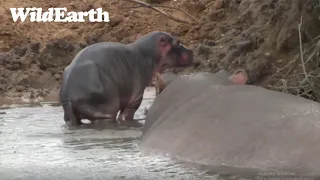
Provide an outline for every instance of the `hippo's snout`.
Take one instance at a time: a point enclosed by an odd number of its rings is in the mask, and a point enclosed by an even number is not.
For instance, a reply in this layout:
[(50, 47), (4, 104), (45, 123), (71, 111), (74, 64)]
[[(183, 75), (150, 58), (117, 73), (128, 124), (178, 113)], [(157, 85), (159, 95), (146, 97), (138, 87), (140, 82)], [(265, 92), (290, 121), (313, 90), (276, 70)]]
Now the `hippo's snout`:
[(181, 53), (180, 58), (177, 64), (178, 67), (180, 67), (193, 66), (195, 62), (194, 61), (194, 57), (193, 53), (194, 54), (192, 50), (188, 49), (181, 45), (180, 50)]

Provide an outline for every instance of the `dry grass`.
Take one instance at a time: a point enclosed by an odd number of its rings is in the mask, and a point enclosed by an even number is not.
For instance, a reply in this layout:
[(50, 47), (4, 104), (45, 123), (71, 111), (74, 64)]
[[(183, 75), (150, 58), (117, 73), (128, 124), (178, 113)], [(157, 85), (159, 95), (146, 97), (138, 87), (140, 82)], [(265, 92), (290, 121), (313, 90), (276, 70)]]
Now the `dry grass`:
[[(303, 45), (302, 39), (303, 31), (302, 33), (303, 20), (302, 16), (298, 25), (299, 36), (296, 38), (299, 38), (299, 47), (300, 53), (295, 56), (295, 58), (277, 72), (274, 76), (280, 76), (278, 82), (279, 86), (269, 86), (270, 89), (293, 94), (299, 96), (316, 101), (320, 102), (320, 56), (320, 35), (311, 42)], [(294, 79), (288, 79), (288, 74), (293, 74)]]

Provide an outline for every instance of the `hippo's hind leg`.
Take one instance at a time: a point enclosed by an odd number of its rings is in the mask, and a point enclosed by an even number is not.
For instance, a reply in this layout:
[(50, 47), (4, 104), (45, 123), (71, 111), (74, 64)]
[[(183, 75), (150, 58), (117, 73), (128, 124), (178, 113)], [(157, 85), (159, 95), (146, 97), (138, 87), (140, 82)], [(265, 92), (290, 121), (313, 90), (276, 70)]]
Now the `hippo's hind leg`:
[(99, 120), (109, 121), (113, 121), (116, 122), (116, 116), (118, 109), (115, 103), (115, 107), (114, 107), (108, 104), (93, 104), (85, 102), (79, 102), (81, 101), (77, 102), (77, 110), (87, 119), (93, 122)]
[(70, 120), (66, 112), (64, 112), (64, 120), (66, 123), (70, 121)]
[[(122, 106), (118, 119), (119, 122), (122, 123), (130, 125), (134, 125), (137, 124), (137, 121), (134, 121), (134, 115), (137, 110), (138, 110), (142, 102), (143, 98), (143, 94), (142, 94), (134, 100), (129, 102), (124, 106)], [(138, 123), (139, 125), (141, 124), (139, 123)]]
[(72, 104), (69, 100), (68, 102), (64, 102), (62, 105), (64, 112), (64, 119), (68, 126), (69, 125), (74, 126), (78, 126), (82, 124), (81, 121), (81, 119), (78, 113), (74, 111)]

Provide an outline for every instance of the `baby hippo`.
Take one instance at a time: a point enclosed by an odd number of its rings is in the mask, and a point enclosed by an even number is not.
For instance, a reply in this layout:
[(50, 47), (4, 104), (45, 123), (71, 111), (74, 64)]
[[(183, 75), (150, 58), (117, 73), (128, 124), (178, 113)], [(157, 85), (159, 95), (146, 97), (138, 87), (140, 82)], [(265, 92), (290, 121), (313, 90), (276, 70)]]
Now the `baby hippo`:
[[(166, 32), (155, 31), (141, 37), (132, 43), (126, 44), (111, 42), (96, 43), (85, 48), (76, 55), (70, 64), (64, 70), (62, 83), (60, 89), (60, 99), (64, 112), (64, 119), (66, 123), (73, 126), (77, 126), (81, 125), (81, 119), (87, 119), (91, 121), (104, 120), (115, 122), (128, 122), (133, 121), (134, 114), (140, 106), (146, 86), (150, 84), (154, 75), (162, 72), (168, 68), (173, 67), (185, 67), (193, 65), (193, 52), (182, 45), (179, 39)], [(120, 112), (118, 119), (116, 117), (119, 110)]]

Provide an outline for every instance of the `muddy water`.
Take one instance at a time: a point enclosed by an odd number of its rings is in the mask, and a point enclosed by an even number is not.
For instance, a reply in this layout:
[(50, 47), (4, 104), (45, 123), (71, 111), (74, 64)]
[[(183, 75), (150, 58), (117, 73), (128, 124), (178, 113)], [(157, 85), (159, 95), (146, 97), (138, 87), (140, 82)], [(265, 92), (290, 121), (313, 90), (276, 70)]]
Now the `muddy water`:
[[(18, 180), (30, 179), (39, 180), (60, 179), (69, 180), (118, 179), (131, 179), (135, 180), (144, 179), (216, 179), (218, 175), (211, 175), (181, 163), (162, 157), (153, 157), (145, 156), (139, 153), (138, 144), (141, 133), (141, 129), (113, 130), (115, 129), (102, 130), (86, 129), (70, 130), (65, 127), (63, 119), (63, 112), (61, 107), (48, 104), (43, 104), (39, 106), (21, 106), (5, 109), (0, 109), (0, 111), (6, 114), (0, 113), (0, 180)], [(144, 100), (143, 104), (136, 114), (136, 118), (144, 118), (144, 109), (152, 103), (152, 100)]]

